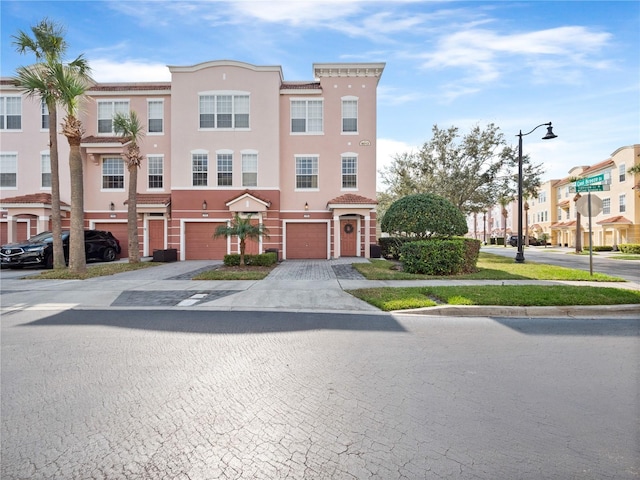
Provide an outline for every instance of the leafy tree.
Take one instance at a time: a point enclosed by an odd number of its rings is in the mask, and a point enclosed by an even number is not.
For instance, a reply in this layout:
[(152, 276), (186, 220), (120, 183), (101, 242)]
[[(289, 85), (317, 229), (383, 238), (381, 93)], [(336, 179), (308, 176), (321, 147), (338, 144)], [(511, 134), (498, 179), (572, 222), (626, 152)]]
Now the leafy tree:
[(82, 68), (76, 69), (59, 64), (54, 67), (54, 76), (57, 88), (60, 93), (60, 101), (66, 113), (63, 126), (63, 133), (67, 139), (70, 147), (69, 158), (71, 185), (71, 223), (69, 243), (69, 270), (74, 273), (84, 273), (86, 269), (86, 264), (84, 234), (84, 204), (83, 165), (80, 146), (84, 131), (82, 123), (78, 116), (80, 102), (89, 84), (89, 66), (83, 58), (79, 57), (78, 62), (82, 63)]
[(389, 208), (382, 219), (381, 226), (382, 231), (398, 235), (405, 235), (420, 238), (429, 238), (433, 236), (446, 237), (465, 234), (468, 230), (465, 218), (461, 211), (445, 198), (429, 193), (406, 196), (394, 202)]
[(144, 135), (144, 129), (140, 120), (136, 112), (132, 110), (128, 116), (121, 113), (116, 114), (113, 119), (114, 130), (126, 141), (123, 154), (126, 161), (129, 174), (128, 199), (128, 241), (129, 263), (140, 263), (138, 233), (137, 210), (137, 185), (138, 173), (143, 157), (140, 152), (140, 143)]
[[(432, 139), (424, 144), (418, 152), (404, 153), (395, 157), (392, 163), (382, 173), (383, 180), (388, 186), (388, 192), (394, 199), (414, 193), (433, 193), (447, 199), (466, 214), (485, 206), (494, 204), (497, 198), (496, 194), (505, 178), (510, 178), (512, 183), (518, 180), (509, 173), (517, 166), (518, 158), (517, 149), (508, 145), (498, 127), (491, 123), (484, 130), (478, 126), (473, 127), (469, 133), (461, 137), (458, 128), (453, 126), (445, 130), (441, 129), (435, 124), (432, 129)], [(523, 159), (523, 180), (526, 175), (539, 177), (527, 179), (528, 183), (540, 185), (541, 166), (531, 166), (529, 159), (526, 155)]]
[[(60, 87), (56, 82), (56, 67), (62, 63), (62, 58), (68, 47), (64, 37), (64, 28), (45, 18), (39, 23), (31, 28), (32, 36), (23, 31), (18, 31), (18, 35), (12, 36), (14, 45), (19, 53), (23, 54), (30, 52), (35, 55), (36, 63), (28, 67), (18, 67), (15, 79), (20, 89), (29, 96), (37, 96), (46, 104), (49, 116), (49, 135), (51, 178), (51, 200), (53, 243), (53, 268), (58, 269), (65, 268), (65, 263), (61, 232), (59, 161), (57, 129), (58, 125), (57, 114), (57, 104), (61, 96)], [(85, 65), (83, 58), (79, 57), (68, 64), (69, 69), (75, 69), (79, 75)]]
[(237, 236), (240, 242), (240, 266), (245, 266), (245, 259), (246, 239), (253, 239), (257, 240), (262, 236), (269, 238), (269, 231), (262, 223), (254, 224), (251, 223), (251, 214), (246, 215), (246, 217), (242, 217), (236, 212), (229, 225), (221, 225), (217, 227), (213, 238), (222, 237), (226, 237)]

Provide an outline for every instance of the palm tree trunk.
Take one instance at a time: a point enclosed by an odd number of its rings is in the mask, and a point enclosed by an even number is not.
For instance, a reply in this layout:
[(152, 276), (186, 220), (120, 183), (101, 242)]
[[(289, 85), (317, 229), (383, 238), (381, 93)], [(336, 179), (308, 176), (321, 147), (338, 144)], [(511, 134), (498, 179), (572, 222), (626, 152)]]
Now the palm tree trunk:
[(245, 266), (245, 251), (246, 245), (245, 240), (246, 239), (242, 238), (240, 240), (240, 266)]
[(137, 187), (138, 167), (135, 165), (129, 165), (129, 179), (128, 202), (128, 257), (129, 263), (139, 263), (140, 261), (137, 218)]
[(83, 166), (80, 148), (82, 133), (81, 122), (74, 117), (68, 115), (65, 125), (65, 136), (67, 137), (70, 147), (69, 161), (71, 182), (71, 223), (69, 245), (69, 269), (71, 273), (80, 274), (86, 272), (86, 261), (84, 235), (84, 201), (83, 178)]
[(61, 235), (62, 231), (61, 219), (60, 196), (59, 162), (58, 149), (57, 122), (57, 108), (54, 100), (46, 102), (49, 114), (50, 159), (51, 177), (51, 218), (53, 238), (53, 269), (64, 269), (66, 265)]

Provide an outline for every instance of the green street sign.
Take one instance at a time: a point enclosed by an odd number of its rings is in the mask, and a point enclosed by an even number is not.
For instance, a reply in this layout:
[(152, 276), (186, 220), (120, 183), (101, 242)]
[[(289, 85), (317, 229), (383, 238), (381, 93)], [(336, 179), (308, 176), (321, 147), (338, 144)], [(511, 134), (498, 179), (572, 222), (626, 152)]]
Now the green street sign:
[(592, 192), (596, 191), (600, 192), (605, 190), (605, 185), (600, 184), (598, 185), (590, 185), (576, 186), (574, 190), (578, 193), (585, 192)]
[[(590, 185), (604, 182), (604, 174), (600, 174), (595, 176), (584, 178), (585, 179), (580, 179), (575, 182), (575, 186), (578, 187)], [(594, 190), (597, 191), (602, 191), (600, 190)]]

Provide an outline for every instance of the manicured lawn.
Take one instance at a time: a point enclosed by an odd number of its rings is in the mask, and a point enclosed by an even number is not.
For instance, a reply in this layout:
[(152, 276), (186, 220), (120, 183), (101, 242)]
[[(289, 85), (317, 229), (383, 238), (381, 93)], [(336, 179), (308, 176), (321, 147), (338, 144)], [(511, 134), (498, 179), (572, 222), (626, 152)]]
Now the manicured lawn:
[(41, 272), (36, 276), (29, 276), (28, 279), (78, 279), (82, 280), (102, 276), (107, 276), (130, 271), (157, 266), (162, 264), (157, 262), (141, 262), (136, 264), (124, 263), (110, 263), (88, 264), (86, 273), (81, 275), (72, 274), (68, 269), (58, 270), (46, 270)]
[(243, 267), (227, 267), (223, 266), (216, 269), (203, 272), (193, 277), (193, 280), (262, 280), (276, 267), (247, 266)]
[(515, 280), (519, 279), (538, 280), (602, 281), (626, 281), (620, 278), (595, 272), (592, 276), (586, 271), (528, 261), (521, 264), (516, 262), (511, 258), (484, 252), (480, 252), (479, 260), (477, 264), (478, 271), (470, 274), (459, 275), (452, 277), (440, 277), (407, 273), (397, 270), (399, 264), (385, 260), (372, 259), (370, 263), (357, 263), (353, 266), (369, 280), (406, 280), (451, 278), (456, 279), (495, 280)]
[(439, 304), (461, 305), (537, 306), (598, 305), (633, 304), (640, 304), (640, 292), (629, 290), (605, 287), (559, 285), (555, 286), (509, 285), (496, 286), (456, 286), (377, 288), (353, 290), (349, 293), (384, 311), (388, 311), (435, 306)]

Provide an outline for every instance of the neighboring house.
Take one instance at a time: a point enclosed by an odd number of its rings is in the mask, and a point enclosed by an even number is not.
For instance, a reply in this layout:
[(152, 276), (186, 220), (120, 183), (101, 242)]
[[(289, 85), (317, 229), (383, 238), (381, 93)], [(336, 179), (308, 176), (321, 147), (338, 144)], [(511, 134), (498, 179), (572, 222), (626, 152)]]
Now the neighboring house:
[[(523, 222), (523, 235), (527, 234), (538, 238), (544, 233), (552, 245), (576, 247), (577, 225), (576, 200), (588, 193), (577, 194), (570, 189), (574, 184), (572, 180), (594, 177), (602, 175), (609, 189), (601, 192), (592, 192), (591, 196), (597, 196), (602, 202), (602, 212), (592, 215), (592, 246), (615, 246), (625, 243), (640, 243), (640, 174), (629, 174), (627, 170), (640, 163), (640, 144), (618, 148), (607, 160), (588, 166), (573, 167), (569, 172), (569, 176), (560, 180), (551, 180), (543, 183), (536, 198), (528, 199), (529, 211)], [(580, 224), (582, 247), (589, 248), (589, 218), (581, 214)], [(512, 225), (517, 225), (517, 203), (513, 202), (509, 210), (514, 216)]]
[[(140, 147), (144, 156), (137, 187), (141, 255), (150, 256), (154, 250), (177, 249), (180, 259), (219, 259), (240, 249), (237, 238), (212, 238), (217, 226), (229, 221), (235, 213), (246, 215), (268, 227), (270, 236), (247, 246), (248, 254), (277, 249), (281, 258), (328, 258), (346, 256), (370, 257), (370, 246), (376, 243), (376, 90), (385, 63), (313, 64), (314, 81), (285, 82), (280, 66), (256, 66), (234, 61), (213, 61), (191, 66), (171, 66), (172, 82), (96, 84), (88, 91), (82, 119), (86, 132), (83, 143), (86, 227), (108, 230), (121, 240), (126, 257), (128, 175), (122, 156), (122, 141), (113, 130), (113, 114), (135, 110), (145, 122), (146, 135)], [(17, 240), (49, 228), (50, 189), (47, 185), (48, 137), (44, 110), (40, 100), (22, 96), (9, 79), (2, 79), (0, 85), (1, 117), (1, 160), (0, 241)], [(63, 211), (63, 226), (69, 224), (69, 188), (68, 147), (66, 138), (59, 136)]]

